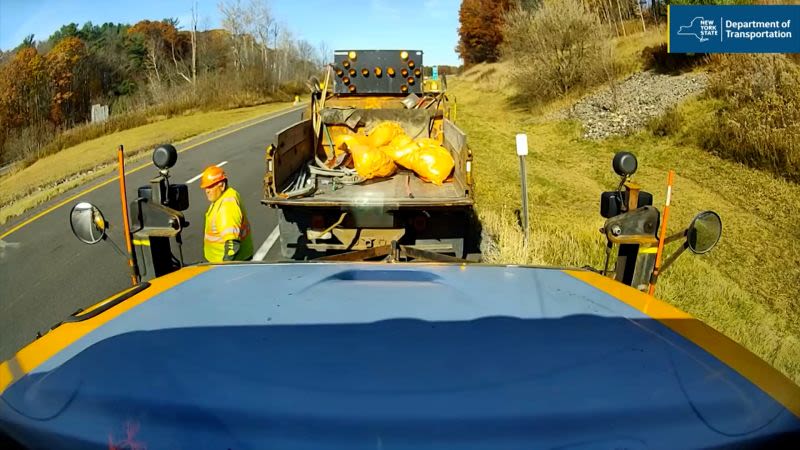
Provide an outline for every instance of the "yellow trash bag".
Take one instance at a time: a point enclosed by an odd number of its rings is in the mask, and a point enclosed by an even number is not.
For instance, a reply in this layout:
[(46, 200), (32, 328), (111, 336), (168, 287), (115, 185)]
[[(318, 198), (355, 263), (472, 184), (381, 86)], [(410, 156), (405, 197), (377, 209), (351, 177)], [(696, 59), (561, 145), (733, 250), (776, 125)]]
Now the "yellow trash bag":
[(332, 137), (334, 148), (335, 155), (338, 156), (348, 151), (353, 145), (363, 144), (362, 140), (363, 138), (357, 135), (345, 134), (339, 134)]
[(392, 176), (396, 171), (397, 167), (390, 157), (380, 149), (376, 148), (372, 148), (363, 144), (354, 144), (350, 149), (350, 153), (352, 154), (355, 168), (358, 174), (364, 179), (368, 179)]
[(391, 141), (387, 146), (397, 148), (401, 147), (413, 142), (412, 138), (404, 133), (395, 137)]
[(394, 138), (388, 145), (381, 147), (381, 150), (385, 153), (395, 162), (404, 166), (403, 162), (407, 156), (419, 147), (411, 138), (404, 134)]
[(454, 161), (449, 151), (443, 147), (439, 146), (426, 145), (416, 149), (407, 157), (405, 162), (409, 164), (407, 167), (424, 179), (438, 185), (442, 185), (454, 168)]
[(368, 144), (375, 148), (383, 147), (391, 142), (396, 137), (405, 133), (401, 125), (396, 122), (387, 121), (379, 124), (368, 134)]
[(440, 142), (435, 139), (431, 138), (421, 138), (414, 141), (417, 142), (420, 147), (425, 146), (441, 146)]

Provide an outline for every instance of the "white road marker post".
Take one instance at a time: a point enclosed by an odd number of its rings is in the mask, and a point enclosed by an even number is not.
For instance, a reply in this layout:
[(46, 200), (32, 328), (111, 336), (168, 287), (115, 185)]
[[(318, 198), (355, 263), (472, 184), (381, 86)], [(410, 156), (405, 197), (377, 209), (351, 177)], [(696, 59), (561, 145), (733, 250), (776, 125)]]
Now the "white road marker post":
[(516, 151), (520, 161), (520, 177), (522, 196), (522, 212), (521, 219), (524, 235), (524, 241), (527, 246), (529, 238), (528, 213), (527, 177), (526, 172), (526, 156), (528, 153), (528, 147), (527, 134), (521, 133), (516, 135)]

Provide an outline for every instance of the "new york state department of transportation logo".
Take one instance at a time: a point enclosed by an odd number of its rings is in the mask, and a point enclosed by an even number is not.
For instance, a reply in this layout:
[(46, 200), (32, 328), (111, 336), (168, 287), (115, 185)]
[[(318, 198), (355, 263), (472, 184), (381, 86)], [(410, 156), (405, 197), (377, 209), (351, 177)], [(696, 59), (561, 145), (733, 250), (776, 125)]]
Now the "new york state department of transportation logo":
[(697, 38), (699, 42), (705, 42), (712, 38), (716, 38), (718, 35), (718, 29), (715, 21), (701, 17), (694, 17), (688, 26), (680, 26), (677, 34), (681, 36), (693, 36)]
[(668, 48), (670, 53), (800, 53), (800, 5), (771, 5), (711, 6), (669, 5), (668, 10)]

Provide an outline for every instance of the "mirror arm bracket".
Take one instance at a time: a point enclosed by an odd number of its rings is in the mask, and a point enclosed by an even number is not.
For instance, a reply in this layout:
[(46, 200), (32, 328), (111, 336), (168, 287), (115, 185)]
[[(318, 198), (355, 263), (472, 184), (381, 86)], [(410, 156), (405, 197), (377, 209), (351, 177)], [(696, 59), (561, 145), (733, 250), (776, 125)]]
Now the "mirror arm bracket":
[(674, 234), (669, 236), (670, 237), (665, 238), (664, 243), (665, 245), (680, 239), (686, 236), (689, 229), (685, 229), (682, 231)]
[(666, 271), (684, 251), (688, 248), (688, 244), (684, 243), (678, 250), (667, 258), (662, 265), (658, 273), (654, 272), (651, 278), (654, 285), (658, 276)]

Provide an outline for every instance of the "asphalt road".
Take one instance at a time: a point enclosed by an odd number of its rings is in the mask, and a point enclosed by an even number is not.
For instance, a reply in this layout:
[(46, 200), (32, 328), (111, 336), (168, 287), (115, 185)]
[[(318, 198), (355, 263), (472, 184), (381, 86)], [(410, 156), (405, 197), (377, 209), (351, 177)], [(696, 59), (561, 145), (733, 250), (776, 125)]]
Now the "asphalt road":
[[(82, 244), (72, 234), (69, 222), (69, 212), (73, 205), (81, 201), (87, 201), (99, 207), (110, 224), (109, 237), (119, 248), (124, 249), (125, 244), (120, 225), (122, 221), (119, 193), (119, 184), (115, 181), (89, 192), (84, 192), (112, 177), (107, 176), (67, 193), (8, 223), (0, 229), (0, 316), (0, 361), (5, 360), (34, 339), (37, 332), (46, 330), (80, 308), (85, 308), (130, 286), (126, 259), (107, 241), (92, 245)], [(170, 171), (171, 183), (184, 183), (196, 177), (207, 165), (224, 163), (231, 185), (239, 191), (244, 201), (253, 231), (254, 245), (257, 250), (278, 225), (275, 211), (261, 205), (264, 169), (264, 151), (276, 132), (299, 120), (303, 106), (228, 128), (209, 136), (200, 137), (177, 146), (179, 153), (178, 162)], [(190, 263), (202, 260), (203, 217), (208, 203), (197, 181), (189, 183), (190, 207), (184, 214), (191, 225), (183, 233), (183, 259)], [(133, 172), (126, 177), (129, 200), (134, 198), (138, 186), (144, 185), (158, 173), (150, 163), (146, 168)], [(55, 206), (56, 207), (37, 219), (8, 234), (10, 229)], [(274, 244), (264, 260), (279, 258), (278, 246)], [(150, 158), (128, 165), (128, 171), (148, 162)], [(75, 199), (62, 206), (56, 206), (73, 195)]]

